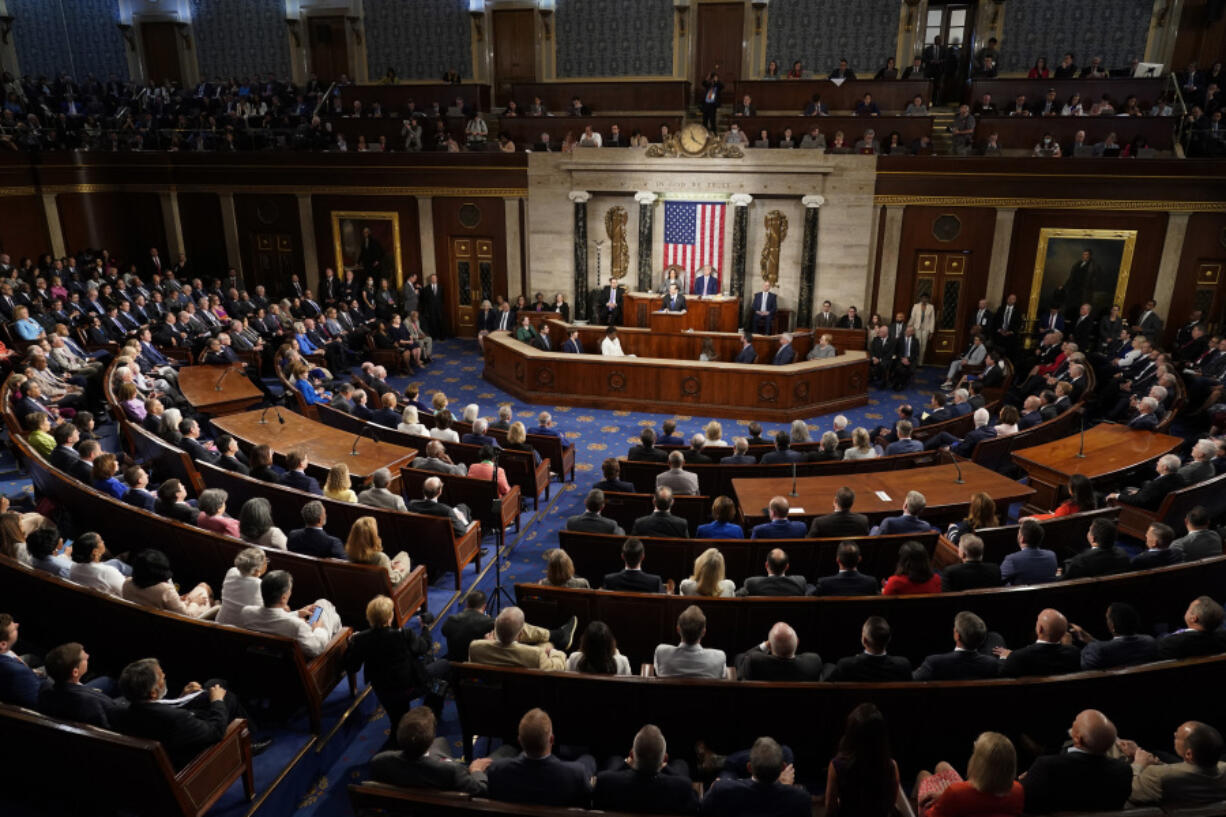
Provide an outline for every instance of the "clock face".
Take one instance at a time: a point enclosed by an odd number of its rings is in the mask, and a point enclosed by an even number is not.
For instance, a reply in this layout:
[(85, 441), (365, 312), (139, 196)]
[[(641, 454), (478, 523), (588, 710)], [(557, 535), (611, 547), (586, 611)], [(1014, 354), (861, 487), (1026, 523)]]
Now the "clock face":
[(705, 148), (708, 138), (708, 131), (703, 125), (696, 123), (691, 123), (682, 129), (680, 135), (680, 145), (683, 150), (688, 153), (698, 153)]

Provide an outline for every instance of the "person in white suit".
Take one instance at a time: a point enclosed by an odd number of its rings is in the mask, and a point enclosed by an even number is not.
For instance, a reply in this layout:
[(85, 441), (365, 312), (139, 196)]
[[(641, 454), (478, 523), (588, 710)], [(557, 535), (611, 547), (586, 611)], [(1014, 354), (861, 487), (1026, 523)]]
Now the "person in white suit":
[(927, 294), (922, 294), (919, 302), (913, 305), (908, 326), (914, 328), (919, 347), (919, 364), (923, 366), (929, 339), (935, 327), (935, 311)]

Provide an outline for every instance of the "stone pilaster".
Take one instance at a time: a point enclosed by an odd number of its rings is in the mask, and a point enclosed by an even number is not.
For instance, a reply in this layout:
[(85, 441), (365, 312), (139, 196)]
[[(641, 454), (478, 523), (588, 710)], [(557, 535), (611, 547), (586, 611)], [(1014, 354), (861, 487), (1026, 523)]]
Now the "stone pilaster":
[(591, 192), (575, 190), (568, 193), (568, 198), (572, 201), (574, 210), (574, 313), (577, 320), (588, 320), (588, 259), (587, 236), (587, 203), (591, 198)]
[(637, 290), (644, 292), (651, 291), (653, 282), (652, 263), (652, 256), (654, 233), (654, 206), (659, 197), (656, 193), (645, 191), (635, 193), (635, 199), (639, 206), (638, 234), (637, 283)]
[(808, 327), (812, 321), (813, 300), (817, 268), (817, 252), (819, 236), (819, 209), (825, 202), (825, 196), (815, 194), (802, 197), (802, 203), (805, 207), (805, 222), (802, 249), (801, 275), (797, 303), (796, 327)]
[(732, 268), (727, 293), (738, 299), (742, 298), (745, 290), (745, 274), (747, 251), (748, 207), (754, 199), (750, 194), (737, 193), (730, 196), (730, 202), (734, 208), (734, 217), (732, 241)]

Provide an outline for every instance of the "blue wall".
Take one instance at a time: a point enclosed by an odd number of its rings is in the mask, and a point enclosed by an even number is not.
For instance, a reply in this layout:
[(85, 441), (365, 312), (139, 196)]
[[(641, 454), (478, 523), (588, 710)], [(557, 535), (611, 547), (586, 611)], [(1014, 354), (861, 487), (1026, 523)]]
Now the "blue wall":
[(667, 76), (672, 74), (673, 0), (558, 0), (556, 14), (556, 42), (557, 76), (564, 77), (621, 76)]
[(209, 79), (216, 77), (252, 77), (270, 72), (281, 78), (288, 78), (291, 73), (284, 0), (203, 0), (194, 6), (193, 28), (201, 77)]
[(1152, 0), (1029, 0), (1020, 2), (1014, 1), (1005, 5), (1005, 21), (1001, 46), (1001, 70), (1005, 72), (1028, 71), (1038, 56), (1046, 56), (1049, 66), (1054, 67), (1066, 52), (1073, 52), (1077, 66), (1087, 65), (1093, 56), (1102, 56), (1108, 68), (1123, 67), (1130, 57), (1142, 58), (1153, 8)]
[(839, 59), (845, 57), (858, 77), (871, 78), (896, 51), (900, 2), (895, 0), (771, 0), (768, 9), (766, 61), (777, 60), (784, 74), (798, 58), (806, 71), (823, 76), (838, 67)]
[(374, 81), (383, 76), (389, 66), (394, 68), (399, 78), (405, 80), (440, 79), (445, 71), (453, 68), (466, 78), (471, 78), (470, 22), (466, 3), (461, 0), (364, 0), (365, 30), (369, 78)]
[(8, 12), (15, 17), (13, 36), (22, 73), (36, 77), (40, 75), (51, 77), (61, 73), (72, 73), (80, 80), (90, 73), (102, 80), (113, 74), (127, 80), (128, 74), (124, 42), (116, 26), (118, 19), (118, 0), (8, 0)]

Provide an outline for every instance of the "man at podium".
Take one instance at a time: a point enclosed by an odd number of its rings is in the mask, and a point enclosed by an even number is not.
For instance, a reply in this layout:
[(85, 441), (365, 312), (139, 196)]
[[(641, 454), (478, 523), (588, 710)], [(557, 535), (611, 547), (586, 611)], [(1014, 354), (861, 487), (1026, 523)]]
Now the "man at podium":
[(671, 283), (669, 286), (669, 292), (664, 298), (662, 310), (668, 312), (682, 312), (686, 311), (686, 299), (684, 295), (680, 293), (677, 283)]
[(720, 294), (720, 282), (712, 266), (708, 265), (699, 269), (693, 283), (692, 294), (702, 297), (715, 296)]

